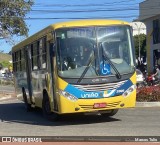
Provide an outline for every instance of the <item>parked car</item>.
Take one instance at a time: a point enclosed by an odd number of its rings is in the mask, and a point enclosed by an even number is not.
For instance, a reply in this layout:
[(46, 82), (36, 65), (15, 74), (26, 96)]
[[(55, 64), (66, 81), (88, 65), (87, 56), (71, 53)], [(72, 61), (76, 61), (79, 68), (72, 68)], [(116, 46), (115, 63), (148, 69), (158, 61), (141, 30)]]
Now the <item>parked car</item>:
[(145, 79), (142, 72), (138, 69), (136, 69), (136, 75), (137, 87), (144, 86), (145, 84)]

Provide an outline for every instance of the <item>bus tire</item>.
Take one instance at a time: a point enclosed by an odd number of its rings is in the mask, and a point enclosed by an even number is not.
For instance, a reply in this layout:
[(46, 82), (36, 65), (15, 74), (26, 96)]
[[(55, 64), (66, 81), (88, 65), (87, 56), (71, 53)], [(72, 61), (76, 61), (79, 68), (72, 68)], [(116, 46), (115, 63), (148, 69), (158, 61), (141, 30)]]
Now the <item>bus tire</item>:
[(44, 118), (45, 118), (50, 121), (54, 121), (58, 120), (58, 114), (52, 112), (51, 110), (49, 98), (47, 94), (45, 92), (43, 97), (42, 104), (42, 110)]
[(25, 105), (26, 111), (29, 112), (32, 110), (31, 104), (28, 103), (27, 97), (26, 93), (24, 89), (22, 89), (23, 96), (23, 100)]
[(102, 116), (107, 117), (114, 116), (116, 113), (117, 115), (117, 113), (119, 109), (113, 109), (113, 111), (112, 109), (110, 113), (103, 113)]

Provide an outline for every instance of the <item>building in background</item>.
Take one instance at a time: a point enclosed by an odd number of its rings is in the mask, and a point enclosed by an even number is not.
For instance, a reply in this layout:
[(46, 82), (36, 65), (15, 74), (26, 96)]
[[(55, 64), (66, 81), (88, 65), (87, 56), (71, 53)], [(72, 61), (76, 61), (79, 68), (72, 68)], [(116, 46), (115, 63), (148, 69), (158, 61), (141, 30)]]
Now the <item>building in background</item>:
[(153, 72), (154, 68), (156, 65), (160, 65), (160, 0), (147, 0), (139, 4), (139, 11), (140, 9), (139, 19), (140, 21), (145, 23), (146, 27), (147, 37), (147, 68), (148, 72)]

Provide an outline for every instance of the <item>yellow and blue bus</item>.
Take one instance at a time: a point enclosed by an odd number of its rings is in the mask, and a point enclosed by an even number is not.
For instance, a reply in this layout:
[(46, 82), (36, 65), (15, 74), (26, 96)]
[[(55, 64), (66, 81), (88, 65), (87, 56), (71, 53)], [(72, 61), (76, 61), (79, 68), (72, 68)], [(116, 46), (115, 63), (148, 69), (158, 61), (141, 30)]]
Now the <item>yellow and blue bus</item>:
[(79, 20), (75, 21), (63, 22), (51, 25), (30, 37), (13, 47), (12, 51), (14, 75), (15, 79), (15, 89), (18, 98), (24, 101), (27, 111), (34, 107), (38, 107), (42, 108), (44, 116), (50, 119), (57, 119), (57, 117), (63, 114), (78, 113), (98, 113), (105, 116), (110, 116), (115, 115), (120, 108), (124, 108), (135, 107), (136, 97), (136, 83), (135, 62), (134, 47), (131, 27), (127, 22), (116, 20)]

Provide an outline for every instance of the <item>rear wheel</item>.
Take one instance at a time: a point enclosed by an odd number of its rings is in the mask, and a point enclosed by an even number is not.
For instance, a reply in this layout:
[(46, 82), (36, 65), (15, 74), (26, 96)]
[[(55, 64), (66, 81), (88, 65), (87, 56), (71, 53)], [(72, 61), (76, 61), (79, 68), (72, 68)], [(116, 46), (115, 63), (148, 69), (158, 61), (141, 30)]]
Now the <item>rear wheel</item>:
[(107, 117), (114, 116), (118, 111), (118, 109), (113, 109), (113, 111), (112, 109), (110, 113), (103, 113), (102, 116)]
[(27, 113), (28, 112), (32, 110), (31, 104), (28, 103), (27, 96), (25, 90), (23, 89), (22, 91), (23, 95), (23, 99)]
[(42, 109), (43, 115), (47, 120), (54, 121), (58, 120), (58, 116), (59, 118), (58, 114), (52, 112), (51, 110), (49, 98), (47, 94), (45, 93), (43, 98), (42, 105)]

